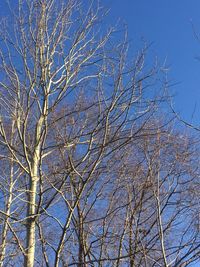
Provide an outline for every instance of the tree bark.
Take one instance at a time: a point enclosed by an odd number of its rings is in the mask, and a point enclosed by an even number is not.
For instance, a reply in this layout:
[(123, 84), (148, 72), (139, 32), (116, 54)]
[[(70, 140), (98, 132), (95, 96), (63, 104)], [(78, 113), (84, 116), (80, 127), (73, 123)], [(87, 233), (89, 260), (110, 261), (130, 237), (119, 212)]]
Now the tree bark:
[(36, 204), (37, 188), (39, 177), (40, 156), (42, 141), (44, 117), (45, 116), (41, 115), (36, 126), (35, 139), (35, 148), (32, 161), (31, 168), (30, 182), (29, 186), (28, 197), (27, 218), (27, 235), (26, 239), (27, 241), (27, 245), (26, 247), (27, 251), (25, 259), (25, 267), (33, 267), (34, 265), (35, 251), (36, 241), (35, 232), (37, 216), (36, 211)]

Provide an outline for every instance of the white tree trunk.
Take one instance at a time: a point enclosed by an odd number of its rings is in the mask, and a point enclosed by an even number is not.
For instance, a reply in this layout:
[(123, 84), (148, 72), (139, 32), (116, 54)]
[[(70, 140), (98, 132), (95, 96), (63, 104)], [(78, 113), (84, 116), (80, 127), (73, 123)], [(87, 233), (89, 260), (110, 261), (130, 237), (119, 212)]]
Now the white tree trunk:
[(42, 141), (42, 132), (44, 120), (44, 116), (42, 114), (39, 119), (36, 127), (35, 136), (35, 148), (32, 161), (31, 168), (30, 182), (29, 187), (28, 198), (27, 219), (27, 251), (25, 259), (25, 267), (33, 267), (34, 265), (35, 254), (36, 238), (35, 234), (36, 226), (37, 215), (36, 212), (36, 204), (37, 188), (39, 177), (39, 170), (40, 160), (41, 154), (40, 156)]
[(37, 180), (34, 179), (36, 178), (31, 177), (30, 180), (30, 186), (29, 199), (27, 215), (28, 216), (27, 223), (27, 253), (25, 259), (25, 267), (32, 267), (34, 266), (35, 250), (35, 236), (36, 218), (35, 214), (36, 198), (37, 184)]

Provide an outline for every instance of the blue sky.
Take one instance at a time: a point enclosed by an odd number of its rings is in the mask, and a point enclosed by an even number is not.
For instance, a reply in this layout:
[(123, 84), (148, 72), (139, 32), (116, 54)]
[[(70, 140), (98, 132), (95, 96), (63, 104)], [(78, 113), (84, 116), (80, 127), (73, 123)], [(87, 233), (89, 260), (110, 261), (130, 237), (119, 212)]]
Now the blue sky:
[(200, 0), (104, 0), (105, 5), (111, 9), (109, 19), (111, 23), (115, 23), (118, 19), (120, 17), (122, 21), (126, 22), (128, 26), (130, 43), (130, 47), (132, 51), (141, 44), (140, 39), (143, 38), (150, 43), (153, 43), (150, 53), (159, 58), (161, 63), (167, 59), (167, 64), (169, 67), (169, 78), (172, 83), (176, 83), (172, 89), (176, 95), (174, 102), (176, 110), (187, 120), (191, 120), (193, 113), (195, 109), (195, 116), (193, 117), (193, 121), (196, 125), (200, 125), (200, 59), (198, 62), (197, 57), (200, 57), (200, 38), (198, 42), (195, 37), (194, 30), (200, 35)]

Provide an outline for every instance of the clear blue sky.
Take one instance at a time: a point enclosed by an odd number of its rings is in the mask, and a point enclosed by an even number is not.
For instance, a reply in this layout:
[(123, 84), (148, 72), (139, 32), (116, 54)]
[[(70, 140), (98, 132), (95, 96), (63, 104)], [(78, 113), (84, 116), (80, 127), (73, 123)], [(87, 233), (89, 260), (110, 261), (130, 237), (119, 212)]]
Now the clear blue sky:
[(128, 24), (129, 38), (131, 41), (131, 49), (135, 50), (134, 45), (138, 46), (142, 36), (149, 42), (153, 42), (153, 46), (151, 48), (151, 52), (156, 56), (158, 56), (161, 62), (166, 58), (170, 68), (169, 77), (171, 81), (178, 84), (173, 87), (173, 92), (176, 92), (175, 105), (176, 109), (186, 119), (190, 120), (196, 104), (196, 109), (195, 116), (193, 120), (197, 125), (200, 125), (200, 60), (194, 59), (200, 55), (200, 39), (199, 42), (195, 39), (192, 23), (196, 30), (200, 35), (200, 0), (104, 0), (105, 5), (111, 9), (110, 14), (110, 20), (112, 23), (116, 22), (119, 17)]

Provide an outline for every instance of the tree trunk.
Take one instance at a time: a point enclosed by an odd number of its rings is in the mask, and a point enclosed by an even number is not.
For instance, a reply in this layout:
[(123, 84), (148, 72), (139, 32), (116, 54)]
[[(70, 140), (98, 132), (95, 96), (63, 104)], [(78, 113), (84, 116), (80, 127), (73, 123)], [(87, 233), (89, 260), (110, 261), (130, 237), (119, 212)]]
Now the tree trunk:
[(27, 253), (25, 259), (25, 267), (32, 267), (34, 266), (35, 250), (35, 237), (36, 217), (35, 213), (36, 201), (36, 196), (37, 186), (37, 182), (36, 178), (32, 177), (30, 178), (29, 197), (28, 201), (27, 220)]
[[(10, 187), (10, 188), (8, 201), (6, 207), (6, 211), (7, 217), (6, 217), (3, 229), (2, 238), (2, 243), (0, 247), (1, 250), (0, 255), (0, 267), (2, 267), (4, 263), (4, 259), (6, 254), (7, 239), (8, 227), (10, 211), (10, 209), (12, 201), (12, 183)], [(11, 173), (11, 180), (13, 176), (12, 175)]]
[(27, 251), (25, 259), (25, 267), (33, 267), (34, 265), (35, 251), (35, 245), (36, 241), (35, 232), (37, 216), (36, 212), (35, 214), (36, 208), (36, 204), (37, 188), (39, 177), (39, 169), (41, 158), (40, 160), (41, 155), (42, 135), (43, 129), (44, 117), (45, 116), (41, 115), (36, 126), (35, 137), (35, 146), (31, 167), (30, 181), (28, 195), (27, 219), (27, 235), (26, 237), (27, 245), (26, 247)]

